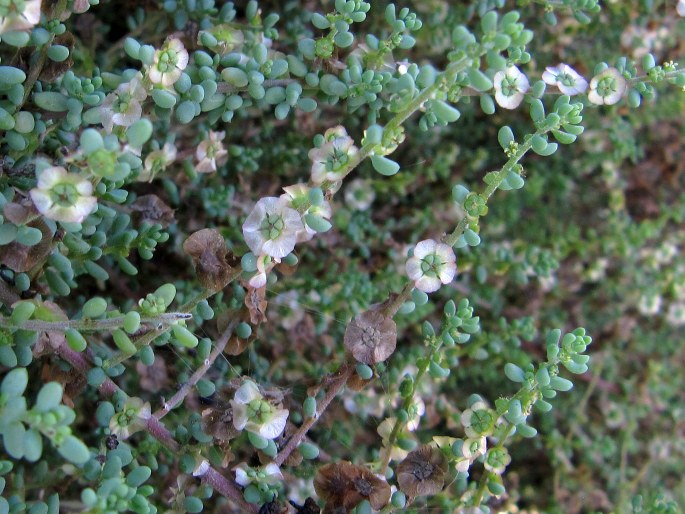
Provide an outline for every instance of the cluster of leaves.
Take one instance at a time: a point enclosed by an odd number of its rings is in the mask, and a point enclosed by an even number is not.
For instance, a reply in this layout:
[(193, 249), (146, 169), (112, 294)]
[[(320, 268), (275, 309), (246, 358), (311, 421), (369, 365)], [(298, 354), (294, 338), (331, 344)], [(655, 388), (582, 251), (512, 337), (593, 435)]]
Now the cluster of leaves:
[(529, 508), (555, 512), (676, 512), (684, 506), (682, 352), (677, 330), (685, 323), (685, 267), (679, 257), (685, 208), (682, 138), (685, 76), (675, 61), (685, 53), (685, 25), (671, 4), (564, 0), (378, 3), (353, 0), (317, 3), (196, 0), (124, 1), (115, 9), (96, 0), (11, 0), (0, 2), (0, 437), (0, 512), (57, 512), (66, 505), (85, 512), (415, 512), (486, 512)]

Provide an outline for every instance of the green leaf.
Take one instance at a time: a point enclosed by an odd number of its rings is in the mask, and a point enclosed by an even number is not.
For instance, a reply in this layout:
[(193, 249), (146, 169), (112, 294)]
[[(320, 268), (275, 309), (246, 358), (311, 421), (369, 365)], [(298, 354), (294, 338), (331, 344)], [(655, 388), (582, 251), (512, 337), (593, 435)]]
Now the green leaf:
[(71, 462), (78, 465), (85, 464), (90, 458), (90, 452), (87, 446), (81, 441), (72, 435), (67, 435), (57, 449), (62, 457)]
[(498, 133), (498, 141), (501, 147), (505, 150), (509, 148), (510, 143), (514, 141), (514, 135), (512, 130), (509, 126), (505, 125), (506, 126), (501, 127)]
[(13, 116), (6, 110), (0, 106), (0, 130), (5, 130), (3, 131), (12, 130), (15, 126), (15, 120)]
[(494, 86), (490, 78), (478, 69), (470, 67), (466, 72), (469, 82), (470, 86), (480, 92), (488, 91)]
[(24, 447), (26, 430), (22, 422), (16, 421), (4, 428), (2, 435), (3, 437), (3, 441), (7, 454), (16, 459), (21, 459), (24, 455)]
[(53, 410), (61, 404), (63, 389), (60, 383), (54, 382), (49, 382), (43, 386), (39, 392), (36, 400), (35, 409), (36, 411), (44, 413)]
[(126, 136), (130, 144), (136, 147), (142, 147), (151, 137), (153, 129), (152, 123), (147, 119), (140, 119), (128, 128), (126, 132)]
[(519, 383), (523, 382), (525, 378), (525, 374), (523, 370), (518, 366), (512, 363), (506, 363), (504, 369), (505, 374), (511, 381)]
[[(0, 83), (7, 85), (21, 84), (26, 80), (26, 76), (25, 72), (18, 68), (10, 66), (0, 66)], [(6, 36), (3, 34), (3, 38)]]
[(100, 297), (93, 297), (84, 304), (82, 310), (84, 317), (91, 318), (98, 318), (106, 312), (107, 306), (107, 302), (104, 298)]
[(9, 372), (4, 378), (0, 387), (0, 392), (1, 392), (9, 396), (22, 396), (28, 384), (28, 376), (26, 368), (18, 368)]
[(42, 438), (39, 432), (31, 428), (26, 431), (24, 439), (24, 451), (25, 453), (24, 458), (31, 462), (35, 462), (39, 460), (42, 454), (43, 443)]
[(53, 45), (47, 50), (47, 54), (50, 59), (55, 62), (62, 62), (66, 60), (69, 56), (69, 51), (68, 47), (61, 45)]
[(329, 221), (317, 215), (313, 214), (305, 214), (304, 219), (306, 224), (312, 229), (318, 233), (326, 232), (331, 229), (332, 225)]
[(461, 115), (460, 111), (456, 108), (440, 100), (437, 100), (432, 103), (432, 107), (433, 111), (438, 118), (439, 119), (449, 123), (457, 121)]
[(116, 345), (120, 350), (126, 354), (132, 355), (137, 352), (137, 348), (131, 341), (124, 331), (120, 329), (116, 329), (112, 334), (114, 341)]
[(257, 449), (261, 449), (265, 448), (268, 444), (268, 440), (256, 433), (248, 431), (248, 438), (251, 444)]
[(166, 306), (169, 306), (173, 301), (175, 297), (176, 293), (176, 288), (172, 283), (168, 283), (159, 287), (153, 294), (160, 298), (164, 301)]
[(148, 466), (139, 466), (128, 474), (126, 478), (126, 484), (131, 487), (137, 488), (139, 487), (150, 478), (152, 471)]
[(81, 333), (73, 328), (69, 328), (65, 333), (67, 343), (71, 349), (77, 352), (81, 352), (85, 350), (87, 346), (87, 342)]
[(525, 424), (520, 424), (516, 426), (517, 432), (517, 433), (526, 438), (531, 438), (536, 436), (537, 435), (537, 431), (535, 428)]
[(11, 322), (15, 325), (21, 325), (26, 321), (30, 319), (36, 309), (36, 305), (30, 301), (21, 301), (14, 305), (12, 313), (10, 318)]
[(184, 503), (183, 505), (186, 511), (192, 514), (198, 513), (202, 511), (204, 507), (201, 499), (193, 496), (188, 496), (184, 498)]
[(39, 107), (45, 110), (53, 112), (63, 112), (68, 110), (67, 101), (67, 97), (57, 92), (39, 92), (33, 94), (33, 102)]
[(567, 379), (557, 376), (551, 378), (550, 382), (550, 386), (555, 390), (563, 392), (568, 391), (573, 388), (573, 383)]
[(172, 326), (172, 332), (176, 340), (183, 346), (188, 348), (192, 348), (196, 347), (198, 343), (198, 339), (195, 335), (182, 325), (177, 324)]
[(305, 442), (298, 445), (298, 449), (300, 453), (304, 459), (310, 460), (314, 459), (318, 457), (320, 452), (319, 448), (315, 445), (310, 443)]
[(371, 158), (371, 162), (375, 170), (379, 173), (386, 176), (391, 176), (397, 173), (400, 168), (399, 164), (383, 156), (373, 155)]
[(176, 96), (168, 90), (162, 89), (153, 89), (151, 95), (155, 104), (162, 108), (166, 109), (170, 109), (176, 104), (177, 100)]
[(330, 23), (327, 18), (319, 13), (313, 13), (312, 15), (311, 22), (315, 27), (321, 30), (325, 30), (330, 27)]

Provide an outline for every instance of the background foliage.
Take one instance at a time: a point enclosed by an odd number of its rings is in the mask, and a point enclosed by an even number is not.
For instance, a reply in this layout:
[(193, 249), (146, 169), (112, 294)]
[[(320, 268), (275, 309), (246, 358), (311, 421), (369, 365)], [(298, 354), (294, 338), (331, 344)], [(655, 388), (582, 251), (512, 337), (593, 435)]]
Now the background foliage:
[[(377, 506), (368, 494), (344, 510), (392, 512), (678, 512), (685, 506), (683, 352), (680, 329), (685, 323), (683, 153), (683, 76), (672, 63), (684, 54), (685, 24), (671, 1), (597, 2), (581, 0), (539, 1), (405, 2), (389, 15), (386, 2), (374, 2), (362, 18), (365, 2), (220, 2), (197, 0), (90, 2), (44, 1), (39, 22), (0, 34), (0, 132), (3, 158), (0, 176), (0, 322), (2, 512), (211, 511), (314, 512), (314, 477), (343, 471), (323, 465), (348, 461), (385, 473), (394, 495)], [(258, 267), (244, 240), (242, 226), (258, 199), (282, 195), (282, 187), (310, 181), (310, 151), (328, 129), (342, 125), (363, 153), (371, 125), (385, 126), (385, 137), (405, 135), (396, 149), (385, 139), (369, 146), (392, 162), (363, 160), (341, 183), (318, 183), (332, 207), (331, 223), (269, 271), (264, 289), (248, 284)], [(471, 58), (507, 30), (503, 16), (514, 9), (521, 15), (498, 56), (525, 72), (533, 89), (545, 68), (565, 61), (590, 82), (598, 62), (617, 67), (632, 83), (621, 102), (611, 106), (594, 106), (581, 94), (583, 134), (548, 157), (529, 152), (515, 169), (510, 146), (498, 144), (501, 127), (509, 126), (520, 146), (535, 129), (532, 89), (517, 110), (500, 109), (490, 96), (493, 74), (504, 67), (495, 57)], [(139, 119), (107, 129), (106, 100), (141, 71), (147, 81), (154, 51), (165, 46), (169, 36), (189, 51), (189, 64), (176, 84), (148, 84)], [(37, 209), (31, 199), (41, 172), (60, 165), (92, 183), (98, 207), (81, 220), (61, 221)], [(387, 361), (358, 366), (345, 350), (345, 331), (353, 317), (388, 299), (397, 329), (397, 348)], [(428, 297), (406, 283), (406, 252), (422, 239), (439, 239), (455, 230), (456, 279)], [(266, 400), (289, 411), (288, 426), (274, 439), (258, 438), (234, 425), (236, 392), (249, 376)], [(450, 463), (441, 493), (426, 495), (397, 492), (399, 466), (407, 452), (428, 443), (439, 446)], [(518, 434), (489, 432), (488, 448), (507, 447), (512, 462), (495, 472), (477, 456), (460, 470), (469, 409), (480, 402), (497, 411), (498, 427), (518, 427)], [(550, 356), (550, 345), (584, 344), (579, 326), (591, 336), (589, 371), (572, 375)], [(481, 193), (498, 170), (514, 170), (523, 187), (500, 187), (475, 217), (458, 186)], [(538, 372), (548, 368), (573, 381), (548, 412), (531, 411), (545, 385)], [(430, 74), (452, 80), (440, 96), (413, 109), (404, 124), (392, 118), (432, 85)], [(235, 466), (263, 467), (275, 458), (281, 470), (244, 483)], [(213, 167), (197, 151), (214, 131), (224, 146)], [(548, 113), (559, 112), (559, 92), (550, 87), (541, 97)], [(486, 72), (487, 88), (467, 69), (440, 75), (469, 57), (468, 67)], [(399, 80), (414, 63), (422, 75), (405, 88)], [(356, 58), (369, 73), (357, 83), (350, 70)], [(279, 459), (296, 436), (304, 442), (284, 461)], [(394, 47), (385, 54), (372, 48), (379, 39)], [(359, 21), (329, 27), (346, 13)], [(342, 501), (331, 492), (326, 513)], [(648, 74), (655, 64), (671, 75)], [(393, 160), (400, 172), (387, 176)]]

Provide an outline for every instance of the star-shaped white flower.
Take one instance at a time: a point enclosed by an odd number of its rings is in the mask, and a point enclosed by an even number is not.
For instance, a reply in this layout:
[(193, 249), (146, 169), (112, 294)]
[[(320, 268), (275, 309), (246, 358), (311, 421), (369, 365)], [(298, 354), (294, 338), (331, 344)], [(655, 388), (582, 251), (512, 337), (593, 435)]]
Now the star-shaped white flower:
[[(312, 205), (309, 199), (309, 195), (310, 187), (305, 184), (296, 184), (282, 188), (286, 192), (281, 195), (281, 199), (285, 200), (289, 207), (301, 213), (304, 229), (297, 232), (297, 243), (311, 240), (317, 232), (307, 224), (304, 216), (307, 214), (312, 214), (326, 220), (330, 219), (332, 215), (332, 209), (330, 203), (325, 200), (319, 205)], [(306, 210), (302, 211), (304, 204), (309, 206)]]
[(41, 12), (41, 0), (8, 0), (0, 2), (0, 34), (13, 31), (22, 31), (33, 27), (40, 22)]
[(81, 223), (96, 208), (97, 200), (93, 195), (93, 186), (91, 182), (77, 174), (68, 172), (65, 168), (57, 166), (45, 168), (39, 175), (36, 188), (30, 190), (30, 196), (39, 212), (48, 218), (56, 221)]
[(175, 145), (171, 143), (165, 143), (162, 149), (154, 150), (147, 155), (144, 162), (144, 168), (138, 177), (138, 181), (152, 181), (155, 176), (166, 168), (171, 163), (176, 159), (177, 154), (177, 150)]
[(283, 479), (283, 476), (278, 465), (274, 463), (270, 463), (262, 468), (255, 469), (251, 468), (244, 463), (242, 463), (235, 467), (234, 469), (236, 477), (235, 482), (244, 487), (254, 483), (274, 484)]
[(451, 282), (456, 274), (456, 257), (451, 247), (445, 244), (429, 239), (420, 242), (415, 246), (413, 256), (408, 259), (406, 265), (406, 271), (409, 278), (415, 282), (415, 287), (427, 293), (436, 291), (440, 288), (442, 284), (447, 284)]
[(514, 109), (522, 102), (524, 95), (530, 88), (528, 78), (515, 66), (510, 66), (505, 70), (497, 72), (494, 76), (493, 80), (495, 91), (495, 101), (502, 107), (508, 109)]
[(114, 92), (108, 94), (99, 109), (101, 118), (101, 122), (103, 126), (108, 132), (112, 132), (114, 125), (128, 127), (132, 125), (141, 118), (142, 112), (142, 103), (147, 97), (147, 93), (142, 83), (142, 75), (139, 73), (128, 82), (119, 85)]
[(349, 137), (344, 127), (338, 126), (327, 130), (324, 134), (324, 142), (322, 146), (318, 148), (314, 148), (309, 151), (308, 155), (313, 164), (311, 170), (311, 176), (313, 184), (320, 185), (325, 181), (336, 182), (342, 178), (342, 174), (346, 169), (351, 159), (357, 154), (358, 150), (354, 143), (353, 139)]
[(183, 70), (187, 67), (189, 60), (189, 55), (182, 42), (176, 38), (169, 38), (161, 49), (155, 52), (153, 62), (147, 71), (147, 76), (152, 83), (168, 87), (174, 84), (180, 77)]
[(571, 96), (581, 93), (584, 93), (587, 89), (588, 85), (587, 81), (572, 68), (562, 62), (559, 66), (553, 67), (547, 67), (545, 72), (541, 75), (545, 83), (556, 86), (564, 94)]
[(196, 157), (198, 161), (196, 168), (197, 173), (209, 173), (217, 171), (217, 167), (222, 165), (228, 160), (228, 153), (223, 144), (223, 140), (225, 137), (225, 131), (215, 132), (210, 130), (207, 139), (203, 140), (198, 146), (196, 150)]
[(616, 68), (610, 67), (593, 77), (590, 83), (590, 91), (588, 94), (588, 100), (593, 103), (599, 105), (611, 105), (615, 104), (621, 99), (627, 88), (627, 83), (625, 79)]
[(247, 430), (267, 439), (274, 439), (282, 433), (285, 427), (289, 411), (275, 406), (265, 399), (254, 382), (247, 379), (234, 395), (234, 399), (230, 401), (233, 414), (233, 424), (237, 430)]
[(243, 225), (243, 234), (247, 244), (255, 255), (265, 254), (277, 259), (283, 258), (293, 250), (297, 241), (297, 232), (305, 229), (300, 214), (295, 210), (289, 207), (285, 199), (273, 197), (266, 197), (259, 200), (246, 220)]

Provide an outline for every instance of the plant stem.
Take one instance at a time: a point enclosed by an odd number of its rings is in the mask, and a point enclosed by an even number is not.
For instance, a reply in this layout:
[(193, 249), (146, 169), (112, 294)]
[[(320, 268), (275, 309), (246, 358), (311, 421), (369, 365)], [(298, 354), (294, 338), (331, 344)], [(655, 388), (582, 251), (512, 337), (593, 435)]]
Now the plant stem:
[(355, 369), (353, 365), (347, 363), (332, 377), (325, 377), (322, 382), (330, 381), (328, 389), (323, 399), (317, 403), (317, 409), (315, 415), (304, 420), (302, 424), (283, 449), (278, 453), (273, 462), (279, 466), (284, 462), (297, 447), (310, 429), (317, 422), (336, 395), (340, 392), (351, 376)]
[[(413, 381), (411, 394), (406, 397), (403, 402), (401, 408), (406, 410), (410, 407), (412, 403), (419, 384), (423, 376), (427, 370), (430, 362), (442, 345), (442, 338), (436, 338), (434, 342), (431, 346), (431, 350), (423, 366), (419, 366), (417, 374)], [(388, 439), (387, 445), (384, 448), (383, 455), (380, 466), (379, 474), (384, 475), (389, 464), (391, 452), (400, 430), (404, 424), (397, 418)]]
[[(64, 332), (70, 329), (75, 329), (81, 331), (110, 331), (117, 328), (122, 328), (124, 321), (124, 316), (117, 316), (117, 317), (101, 319), (87, 319), (58, 321), (28, 320), (18, 325), (13, 324), (10, 318), (6, 317), (0, 317), (0, 327), (5, 328), (16, 328), (26, 330), (31, 330), (45, 332)], [(185, 312), (172, 312), (150, 317), (145, 317), (141, 318), (141, 325), (148, 325), (154, 327), (171, 325), (180, 320), (190, 319), (193, 316)]]
[[(38, 79), (43, 69), (48, 58), (47, 54), (50, 47), (55, 38), (55, 34), (51, 33), (47, 42), (43, 45), (35, 60), (30, 68), (25, 81), (23, 85), (24, 89), (24, 95), (20, 104), (16, 108), (16, 112), (20, 111), (22, 106), (26, 103), (33, 89), (34, 85)], [(53, 19), (59, 20), (67, 9), (67, 0), (59, 0), (53, 7), (50, 16)]]
[(190, 378), (174, 395), (170, 400), (164, 402), (163, 407), (154, 413), (153, 417), (160, 419), (170, 412), (174, 408), (181, 403), (190, 391), (211, 367), (220, 354), (221, 355), (238, 323), (237, 321), (232, 321), (220, 337), (212, 351), (201, 367), (196, 370)]
[[(243, 512), (255, 514), (259, 511), (256, 506), (248, 503), (243, 499), (242, 494), (232, 481), (223, 476), (217, 471), (210, 467), (201, 479), (210, 485), (224, 496), (231, 499), (241, 508)], [(151, 416), (147, 421), (147, 432), (173, 453), (178, 453), (180, 446), (171, 433), (157, 417)], [(83, 375), (86, 376), (91, 369), (90, 365), (83, 354), (72, 350), (63, 342), (56, 350), (57, 354)], [(106, 397), (110, 397), (118, 392), (125, 393), (109, 378), (105, 378), (104, 382), (97, 388)]]

